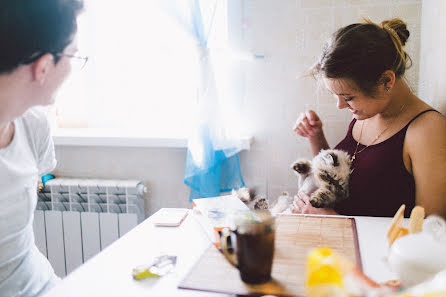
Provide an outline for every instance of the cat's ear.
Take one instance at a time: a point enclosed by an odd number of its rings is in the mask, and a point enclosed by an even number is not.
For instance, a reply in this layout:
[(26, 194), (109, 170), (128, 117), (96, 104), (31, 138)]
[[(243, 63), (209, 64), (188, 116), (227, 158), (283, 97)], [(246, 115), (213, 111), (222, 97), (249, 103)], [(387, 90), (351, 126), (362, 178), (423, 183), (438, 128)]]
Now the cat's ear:
[(335, 153), (331, 152), (324, 156), (324, 158), (327, 164), (331, 165), (331, 166), (335, 167), (339, 166), (339, 162), (338, 157)]

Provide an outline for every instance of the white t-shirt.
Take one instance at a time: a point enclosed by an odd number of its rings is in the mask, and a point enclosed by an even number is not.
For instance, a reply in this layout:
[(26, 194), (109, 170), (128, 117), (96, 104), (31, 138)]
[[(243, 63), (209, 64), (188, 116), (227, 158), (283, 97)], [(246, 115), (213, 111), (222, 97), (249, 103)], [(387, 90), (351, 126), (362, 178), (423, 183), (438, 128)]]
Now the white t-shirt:
[(55, 168), (56, 164), (53, 141), (51, 137), (49, 124), (44, 113), (34, 107), (14, 121), (14, 134), (12, 142), (6, 147), (0, 149), (0, 296), (17, 297), (21, 296), (34, 297), (41, 294), (50, 287), (57, 278), (54, 274), (54, 271), (47, 259), (39, 252), (34, 242), (33, 226), (34, 212), (37, 201), (37, 187), (39, 177), (49, 172)]

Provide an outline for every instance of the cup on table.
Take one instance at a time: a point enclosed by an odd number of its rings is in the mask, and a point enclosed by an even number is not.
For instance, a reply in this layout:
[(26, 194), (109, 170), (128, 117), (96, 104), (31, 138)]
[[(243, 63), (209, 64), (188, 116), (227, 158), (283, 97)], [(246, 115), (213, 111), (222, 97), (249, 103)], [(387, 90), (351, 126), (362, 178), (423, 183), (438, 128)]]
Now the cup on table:
[[(246, 283), (255, 284), (267, 282), (271, 279), (271, 272), (274, 252), (275, 232), (275, 219), (271, 215), (269, 211), (241, 211), (236, 213), (234, 218), (235, 230), (224, 229), (222, 233), (221, 242), (222, 250), (227, 260), (239, 270), (241, 279)], [(228, 240), (234, 237), (236, 238), (235, 253), (230, 253), (228, 249)]]

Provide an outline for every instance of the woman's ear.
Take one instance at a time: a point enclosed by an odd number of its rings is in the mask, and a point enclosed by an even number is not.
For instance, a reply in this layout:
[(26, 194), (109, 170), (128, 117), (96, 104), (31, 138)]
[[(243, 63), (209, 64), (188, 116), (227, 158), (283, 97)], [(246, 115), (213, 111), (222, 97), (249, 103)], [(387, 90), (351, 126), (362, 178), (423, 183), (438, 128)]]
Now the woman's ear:
[(42, 85), (44, 84), (48, 75), (50, 71), (54, 66), (54, 59), (53, 55), (48, 53), (44, 55), (34, 62), (31, 69), (32, 69), (32, 74), (33, 80), (38, 82), (41, 86)]
[(395, 73), (391, 70), (386, 70), (381, 76), (380, 81), (383, 85), (383, 86), (386, 91), (390, 91), (393, 87), (395, 83), (396, 79)]

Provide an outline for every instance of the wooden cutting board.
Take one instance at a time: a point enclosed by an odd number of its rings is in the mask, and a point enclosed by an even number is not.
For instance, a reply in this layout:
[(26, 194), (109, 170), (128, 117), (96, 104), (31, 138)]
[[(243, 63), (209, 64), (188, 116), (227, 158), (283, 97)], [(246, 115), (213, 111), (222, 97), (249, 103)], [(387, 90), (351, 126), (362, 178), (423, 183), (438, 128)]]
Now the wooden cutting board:
[(311, 249), (320, 246), (326, 246), (349, 259), (362, 269), (355, 220), (351, 218), (295, 215), (280, 215), (276, 221), (276, 232), (275, 251), (272, 272), (272, 280), (264, 284), (256, 285), (250, 285), (241, 281), (238, 270), (229, 264), (221, 252), (213, 245), (207, 249), (185, 278), (180, 284), (179, 288), (249, 296), (254, 295), (299, 296), (305, 296), (304, 292), (306, 256)]

